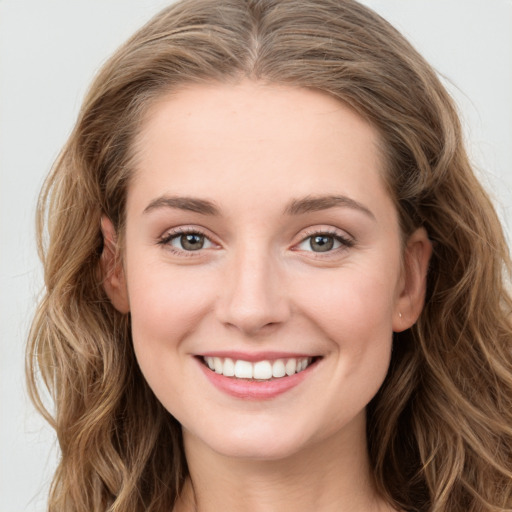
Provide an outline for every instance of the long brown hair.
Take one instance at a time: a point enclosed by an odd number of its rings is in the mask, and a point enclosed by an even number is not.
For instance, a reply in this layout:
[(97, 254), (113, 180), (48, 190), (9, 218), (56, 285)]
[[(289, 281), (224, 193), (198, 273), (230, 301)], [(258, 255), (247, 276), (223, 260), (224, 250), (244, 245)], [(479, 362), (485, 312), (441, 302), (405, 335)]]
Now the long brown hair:
[[(187, 475), (179, 424), (157, 401), (138, 369), (131, 343), (129, 317), (114, 310), (103, 290), (99, 268), (102, 246), (99, 218), (105, 213), (122, 234), (127, 189), (134, 156), (134, 143), (144, 114), (155, 99), (181, 85), (200, 82), (237, 82), (243, 78), (322, 90), (352, 106), (380, 131), (388, 166), (387, 181), (398, 210), (404, 236), (423, 225), (434, 244), (425, 309), (415, 327), (395, 336), (391, 367), (382, 388), (368, 407), (368, 445), (376, 487), (395, 507), (418, 512), (492, 512), (512, 509), (512, 355), (510, 315), (511, 303), (504, 281), (510, 270), (508, 251), (495, 211), (473, 173), (463, 145), (458, 117), (452, 102), (431, 68), (398, 32), (376, 14), (352, 0), (184, 0), (162, 11), (135, 35), (105, 64), (87, 95), (74, 130), (46, 182), (40, 197), (38, 220), (40, 252), (45, 272), (45, 292), (31, 329), (27, 361), (29, 387), (36, 404), (56, 430), (62, 453), (51, 491), (49, 511), (170, 511)], [(54, 412), (47, 412), (38, 392), (39, 375), (54, 399)]]

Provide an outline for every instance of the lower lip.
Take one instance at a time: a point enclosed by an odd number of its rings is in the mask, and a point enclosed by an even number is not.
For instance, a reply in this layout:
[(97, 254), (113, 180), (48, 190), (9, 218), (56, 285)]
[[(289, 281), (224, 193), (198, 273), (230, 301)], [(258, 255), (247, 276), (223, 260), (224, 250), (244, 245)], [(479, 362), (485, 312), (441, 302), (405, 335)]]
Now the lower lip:
[(287, 376), (265, 381), (261, 381), (240, 379), (233, 377), (227, 377), (210, 370), (202, 361), (198, 359), (198, 364), (205, 375), (216, 388), (233, 397), (248, 400), (268, 400), (276, 397), (292, 389), (302, 382), (310, 373), (313, 366), (316, 366), (316, 362), (313, 363), (304, 370), (291, 376)]

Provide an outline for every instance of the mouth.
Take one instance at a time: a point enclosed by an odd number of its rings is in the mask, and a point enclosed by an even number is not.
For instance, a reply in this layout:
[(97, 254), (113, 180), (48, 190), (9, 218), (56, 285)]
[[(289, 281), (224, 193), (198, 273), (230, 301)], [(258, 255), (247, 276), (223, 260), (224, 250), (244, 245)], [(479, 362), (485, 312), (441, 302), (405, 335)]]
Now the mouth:
[(275, 359), (266, 359), (255, 361), (251, 361), (227, 357), (209, 356), (198, 356), (203, 365), (216, 374), (235, 379), (242, 379), (247, 381), (266, 382), (293, 376), (302, 372), (315, 363), (321, 357), (286, 357)]

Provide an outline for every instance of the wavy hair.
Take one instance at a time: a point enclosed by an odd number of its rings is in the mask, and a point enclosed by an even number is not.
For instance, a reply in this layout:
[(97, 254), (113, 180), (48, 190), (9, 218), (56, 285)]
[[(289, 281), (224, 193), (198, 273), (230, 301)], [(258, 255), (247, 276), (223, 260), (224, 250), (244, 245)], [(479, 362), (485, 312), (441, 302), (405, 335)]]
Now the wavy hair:
[[(180, 85), (204, 82), (236, 83), (243, 78), (321, 90), (348, 104), (379, 130), (387, 162), (387, 183), (398, 210), (404, 238), (418, 226), (425, 226), (434, 247), (428, 278), (426, 305), (417, 323), (409, 331), (395, 335), (391, 365), (384, 384), (368, 407), (368, 444), (373, 475), (378, 489), (394, 507), (417, 512), (492, 512), (512, 509), (512, 407), (511, 302), (505, 285), (511, 270), (508, 251), (499, 221), (489, 199), (475, 177), (465, 151), (457, 111), (433, 70), (398, 32), (374, 12), (352, 0), (183, 0), (163, 10), (123, 45), (99, 72), (87, 95), (75, 127), (41, 192), (38, 213), (38, 241), (45, 274), (45, 290), (30, 332), (27, 359), (28, 387), (37, 406), (56, 430), (62, 454), (49, 495), (50, 512), (149, 512), (171, 510), (187, 475), (180, 426), (155, 398), (138, 369), (131, 343), (130, 320), (115, 310), (104, 293), (98, 264), (102, 253), (101, 216), (106, 214), (122, 234), (127, 190), (135, 154), (134, 146), (142, 118), (154, 101)], [(52, 413), (45, 406), (40, 387), (48, 388), (53, 400)]]

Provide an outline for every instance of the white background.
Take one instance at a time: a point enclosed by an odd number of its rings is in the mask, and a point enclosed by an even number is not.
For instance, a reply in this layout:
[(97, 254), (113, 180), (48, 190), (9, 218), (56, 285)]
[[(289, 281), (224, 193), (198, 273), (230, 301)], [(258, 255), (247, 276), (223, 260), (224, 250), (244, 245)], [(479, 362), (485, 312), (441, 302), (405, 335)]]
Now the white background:
[[(84, 92), (96, 70), (124, 39), (169, 1), (162, 0), (0, 0), (0, 512), (43, 511), (48, 486), (58, 453), (52, 432), (36, 414), (27, 398), (23, 372), (23, 354), (27, 330), (41, 284), (41, 275), (34, 242), (34, 212), (37, 195), (43, 179), (71, 130)], [(444, 77), (461, 110), (470, 152), (482, 179), (496, 201), (497, 208), (509, 232), (512, 221), (512, 0), (364, 0), (404, 33)]]

